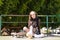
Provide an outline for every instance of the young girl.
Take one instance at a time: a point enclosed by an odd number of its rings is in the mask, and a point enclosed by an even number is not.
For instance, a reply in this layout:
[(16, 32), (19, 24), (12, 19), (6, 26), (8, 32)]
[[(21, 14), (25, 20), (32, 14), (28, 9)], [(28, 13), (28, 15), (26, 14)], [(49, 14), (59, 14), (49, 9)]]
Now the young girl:
[[(23, 30), (27, 32), (27, 35), (25, 36), (29, 36), (27, 37), (32, 38), (32, 36), (33, 36), (39, 35), (40, 37), (39, 33), (40, 35), (40, 29), (39, 24), (40, 26), (40, 21), (37, 16), (37, 13), (35, 11), (31, 11), (29, 15), (28, 25), (28, 29), (27, 27), (24, 27)], [(36, 34), (37, 35), (35, 35), (35, 34)]]

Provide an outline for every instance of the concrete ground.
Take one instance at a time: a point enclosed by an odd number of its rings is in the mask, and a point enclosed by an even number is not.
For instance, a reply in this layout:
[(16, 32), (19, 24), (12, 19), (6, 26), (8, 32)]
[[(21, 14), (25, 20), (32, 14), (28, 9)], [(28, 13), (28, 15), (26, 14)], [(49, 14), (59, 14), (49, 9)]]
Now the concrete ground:
[(18, 38), (10, 36), (0, 36), (0, 40), (60, 40), (60, 37), (50, 37), (38, 38), (29, 39), (25, 37), (21, 38)]

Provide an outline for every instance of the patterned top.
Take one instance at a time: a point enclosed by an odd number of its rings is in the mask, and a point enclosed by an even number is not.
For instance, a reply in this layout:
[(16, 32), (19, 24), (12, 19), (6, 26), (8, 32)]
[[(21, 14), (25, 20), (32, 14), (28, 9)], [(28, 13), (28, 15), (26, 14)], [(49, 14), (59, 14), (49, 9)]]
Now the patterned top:
[(40, 26), (40, 22), (39, 18), (34, 18), (36, 19), (32, 19), (28, 21), (28, 29), (32, 24), (33, 28), (36, 28), (37, 26), (39, 34), (40, 34), (40, 29), (39, 24)]

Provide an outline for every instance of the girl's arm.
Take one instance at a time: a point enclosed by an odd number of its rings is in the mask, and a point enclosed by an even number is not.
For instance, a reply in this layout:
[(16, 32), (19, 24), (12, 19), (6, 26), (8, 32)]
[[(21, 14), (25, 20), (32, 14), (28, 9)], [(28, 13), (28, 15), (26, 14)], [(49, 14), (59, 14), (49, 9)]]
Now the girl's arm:
[(28, 26), (29, 28), (32, 24), (32, 21), (28, 20)]

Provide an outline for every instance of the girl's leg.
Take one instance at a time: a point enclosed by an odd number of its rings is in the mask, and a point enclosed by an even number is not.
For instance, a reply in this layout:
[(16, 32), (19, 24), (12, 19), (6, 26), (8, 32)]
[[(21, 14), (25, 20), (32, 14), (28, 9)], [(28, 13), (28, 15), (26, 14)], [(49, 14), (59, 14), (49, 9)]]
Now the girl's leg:
[(28, 34), (34, 35), (33, 34), (33, 26), (30, 26)]
[(24, 27), (23, 30), (24, 31), (27, 33), (28, 31), (29, 33), (29, 29), (26, 27)]
[(30, 26), (29, 31), (29, 33), (28, 31), (26, 35), (28, 38), (32, 38), (33, 34), (33, 26)]
[(33, 26), (30, 26), (29, 30), (27, 27), (25, 27), (22, 29), (26, 32), (26, 36), (29, 38), (32, 38), (33, 34)]

